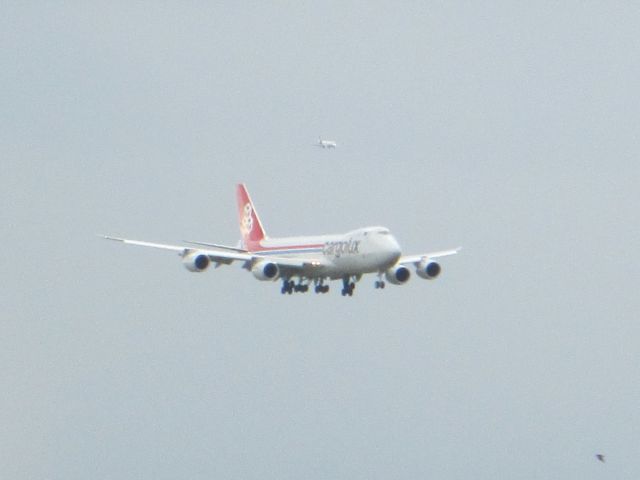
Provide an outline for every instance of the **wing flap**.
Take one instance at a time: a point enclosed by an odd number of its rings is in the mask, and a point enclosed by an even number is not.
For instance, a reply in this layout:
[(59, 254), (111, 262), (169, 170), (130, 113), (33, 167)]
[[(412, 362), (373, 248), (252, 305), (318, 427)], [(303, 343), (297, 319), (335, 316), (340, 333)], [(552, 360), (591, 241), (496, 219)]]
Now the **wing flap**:
[(193, 241), (185, 240), (185, 242), (189, 244), (202, 246), (231, 251), (239, 252), (244, 253), (249, 253), (246, 249), (241, 248), (238, 246), (235, 247), (226, 245), (206, 242), (198, 241)]

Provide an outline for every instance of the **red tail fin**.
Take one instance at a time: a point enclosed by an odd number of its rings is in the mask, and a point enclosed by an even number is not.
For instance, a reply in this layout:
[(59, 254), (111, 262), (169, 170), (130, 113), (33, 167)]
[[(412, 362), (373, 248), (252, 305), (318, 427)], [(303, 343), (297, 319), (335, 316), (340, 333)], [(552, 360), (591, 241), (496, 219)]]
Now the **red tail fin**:
[(243, 247), (248, 250), (252, 251), (260, 249), (260, 242), (266, 235), (254, 206), (247, 190), (244, 184), (238, 184), (237, 189), (237, 200), (239, 225), (242, 238)]

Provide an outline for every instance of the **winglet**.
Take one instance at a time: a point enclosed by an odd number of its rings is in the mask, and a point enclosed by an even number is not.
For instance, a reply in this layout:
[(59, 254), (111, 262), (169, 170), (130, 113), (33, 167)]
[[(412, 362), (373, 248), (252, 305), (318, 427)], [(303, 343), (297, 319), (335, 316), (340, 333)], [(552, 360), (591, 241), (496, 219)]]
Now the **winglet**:
[(114, 241), (125, 242), (125, 239), (101, 234), (95, 234), (99, 237), (105, 239)]

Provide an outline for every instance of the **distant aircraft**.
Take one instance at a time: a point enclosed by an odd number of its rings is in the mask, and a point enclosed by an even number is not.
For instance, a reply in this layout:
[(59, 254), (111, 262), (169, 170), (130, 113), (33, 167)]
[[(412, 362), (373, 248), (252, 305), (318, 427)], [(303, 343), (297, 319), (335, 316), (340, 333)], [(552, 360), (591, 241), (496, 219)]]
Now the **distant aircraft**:
[(335, 141), (331, 140), (323, 140), (320, 136), (317, 143), (313, 145), (320, 147), (324, 149), (334, 149), (337, 147), (337, 143)]
[(596, 454), (596, 458), (600, 461), (604, 463), (605, 463), (605, 456), (602, 454)]
[(241, 241), (238, 247), (202, 242), (185, 242), (193, 246), (168, 245), (108, 236), (104, 238), (129, 244), (163, 249), (178, 252), (185, 267), (192, 272), (203, 272), (213, 263), (216, 267), (238, 261), (260, 281), (282, 280), (281, 293), (307, 292), (310, 284), (314, 284), (316, 293), (327, 293), (329, 289), (328, 281), (342, 279), (342, 296), (352, 296), (355, 288), (355, 283), (360, 280), (363, 274), (374, 273), (378, 276), (374, 288), (381, 289), (385, 287), (385, 279), (393, 285), (403, 285), (412, 276), (408, 266), (413, 266), (418, 276), (427, 280), (435, 279), (442, 271), (437, 259), (458, 253), (459, 248), (416, 255), (402, 256), (399, 244), (386, 227), (365, 227), (342, 234), (307, 237), (268, 238), (244, 183), (237, 186), (237, 204)]

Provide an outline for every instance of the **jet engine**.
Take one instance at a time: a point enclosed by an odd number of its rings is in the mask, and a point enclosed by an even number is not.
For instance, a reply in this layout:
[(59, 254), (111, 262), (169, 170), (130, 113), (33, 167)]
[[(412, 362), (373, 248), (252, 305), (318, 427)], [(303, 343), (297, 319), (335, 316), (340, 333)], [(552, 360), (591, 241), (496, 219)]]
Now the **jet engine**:
[(272, 281), (276, 280), (279, 276), (279, 269), (277, 264), (271, 262), (265, 261), (260, 261), (254, 265), (251, 271), (255, 277), (259, 280), (264, 281)]
[(201, 253), (197, 251), (195, 251), (188, 254), (183, 257), (183, 263), (186, 269), (192, 272), (201, 272), (205, 270), (209, 266), (210, 262), (209, 257), (205, 254)]
[(436, 278), (440, 274), (441, 270), (441, 266), (437, 262), (427, 259), (423, 259), (417, 266), (417, 273), (421, 278), (430, 280)]
[(405, 283), (409, 280), (410, 276), (410, 270), (406, 267), (402, 265), (397, 265), (390, 268), (385, 272), (386, 280), (395, 285), (401, 285)]

